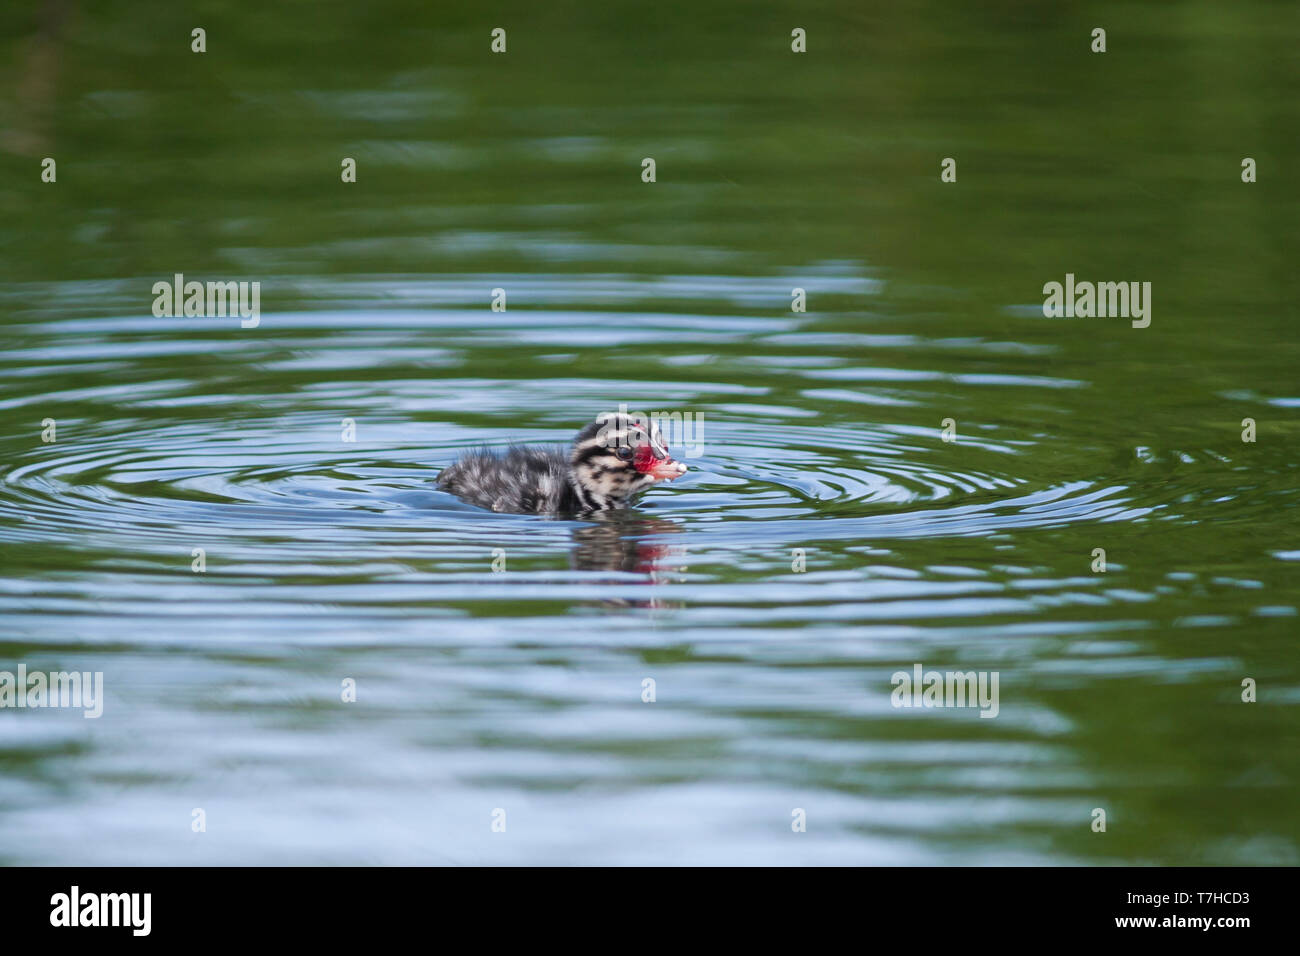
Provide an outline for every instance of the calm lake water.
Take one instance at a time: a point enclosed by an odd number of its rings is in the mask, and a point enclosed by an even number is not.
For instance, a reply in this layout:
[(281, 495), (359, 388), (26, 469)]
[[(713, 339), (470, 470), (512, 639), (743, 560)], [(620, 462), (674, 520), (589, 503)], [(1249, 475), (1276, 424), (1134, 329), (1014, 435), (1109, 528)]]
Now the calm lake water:
[[(1297, 15), (1293, 3), (812, 5), (746, 3), (439, 9), (384, 2), (327, 8), (206, 4), (202, 19), (162, 2), (5, 8), (0, 24), (0, 670), (103, 672), (103, 716), (72, 709), (0, 709), (0, 863), (1294, 864), (1300, 861), (1300, 519), (1300, 338), (1297, 329)], [(619, 521), (486, 514), (435, 490), (436, 471), (475, 444), (562, 440), (618, 404), (702, 417), (701, 456)], [(1122, 318), (1044, 318), (1042, 287), (1077, 280), (1151, 282), (1149, 328)], [(893, 707), (892, 674), (924, 670), (997, 673), (999, 710)], [(260, 319), (154, 316), (154, 282), (260, 281)], [(1107, 53), (1089, 52), (1095, 26), (1108, 29)], [(192, 27), (207, 29), (207, 53), (190, 52)], [(495, 26), (508, 30), (507, 53), (488, 50)], [(807, 53), (790, 51), (792, 28), (807, 30)]]

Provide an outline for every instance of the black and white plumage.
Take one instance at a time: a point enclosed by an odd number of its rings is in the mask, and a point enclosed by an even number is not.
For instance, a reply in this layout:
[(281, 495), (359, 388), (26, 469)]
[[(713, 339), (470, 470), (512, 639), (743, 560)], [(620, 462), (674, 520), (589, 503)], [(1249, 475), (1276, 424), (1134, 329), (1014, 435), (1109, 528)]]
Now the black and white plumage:
[(513, 446), (500, 453), (485, 449), (470, 452), (438, 475), (437, 486), (473, 504), (502, 513), (581, 514), (626, 507), (642, 491), (661, 480), (671, 480), (686, 472), (686, 466), (672, 459), (657, 427), (620, 413), (603, 415), (580, 432), (569, 449), (559, 446)]

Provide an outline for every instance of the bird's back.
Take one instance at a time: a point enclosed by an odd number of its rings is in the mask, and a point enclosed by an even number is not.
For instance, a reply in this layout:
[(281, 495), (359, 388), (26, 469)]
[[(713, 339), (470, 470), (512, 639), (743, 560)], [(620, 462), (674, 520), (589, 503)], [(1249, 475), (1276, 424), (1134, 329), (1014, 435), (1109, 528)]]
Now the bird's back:
[(473, 504), (499, 512), (520, 513), (553, 513), (570, 510), (573, 493), (569, 485), (569, 470), (565, 449), (554, 447), (529, 447), (513, 446), (502, 452), (481, 449), (469, 453), (437, 475), (437, 486)]

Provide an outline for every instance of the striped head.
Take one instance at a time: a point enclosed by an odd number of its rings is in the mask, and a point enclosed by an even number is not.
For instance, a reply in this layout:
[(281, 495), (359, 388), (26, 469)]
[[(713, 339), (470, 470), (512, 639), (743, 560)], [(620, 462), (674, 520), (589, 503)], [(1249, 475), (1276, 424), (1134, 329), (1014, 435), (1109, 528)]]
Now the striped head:
[(602, 510), (625, 506), (637, 494), (659, 481), (675, 479), (686, 472), (686, 465), (673, 460), (658, 428), (651, 422), (641, 422), (625, 414), (606, 414), (582, 430), (575, 439), (570, 458), (572, 477), (576, 494), (584, 510)]

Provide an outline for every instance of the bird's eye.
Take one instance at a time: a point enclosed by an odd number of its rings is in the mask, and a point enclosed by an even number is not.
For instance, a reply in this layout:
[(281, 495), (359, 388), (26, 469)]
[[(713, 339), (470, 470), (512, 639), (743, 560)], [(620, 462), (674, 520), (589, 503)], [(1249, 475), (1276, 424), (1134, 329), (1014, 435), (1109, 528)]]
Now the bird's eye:
[(624, 461), (629, 461), (633, 456), (633, 449), (627, 446), (621, 446), (616, 449), (616, 454), (618, 458)]

